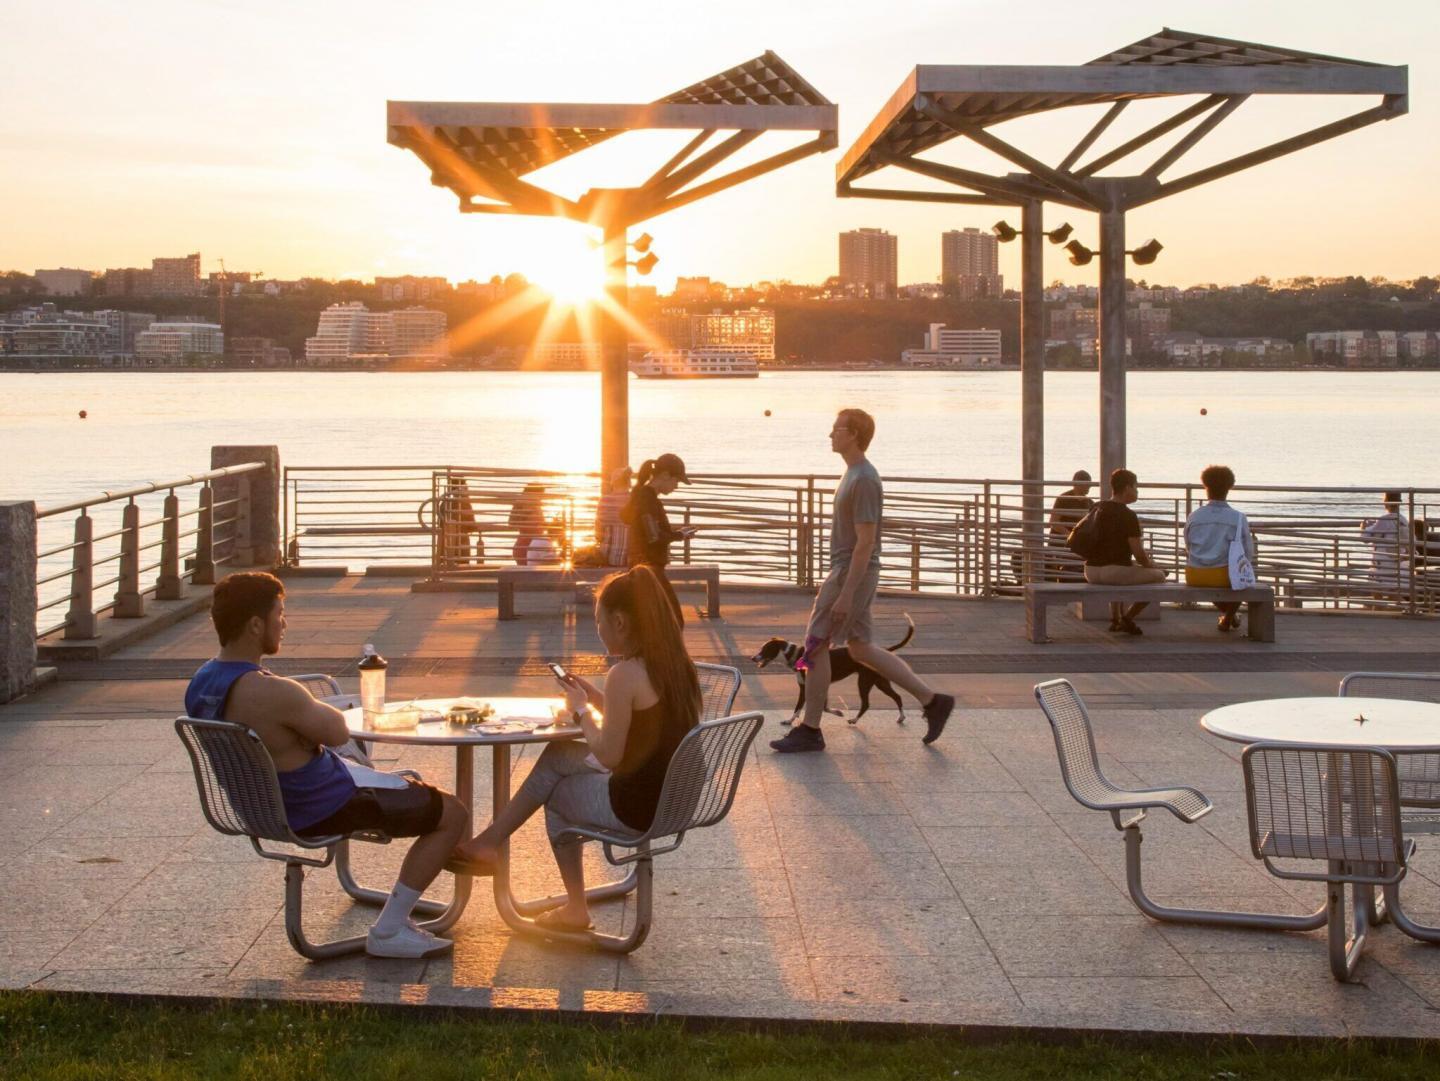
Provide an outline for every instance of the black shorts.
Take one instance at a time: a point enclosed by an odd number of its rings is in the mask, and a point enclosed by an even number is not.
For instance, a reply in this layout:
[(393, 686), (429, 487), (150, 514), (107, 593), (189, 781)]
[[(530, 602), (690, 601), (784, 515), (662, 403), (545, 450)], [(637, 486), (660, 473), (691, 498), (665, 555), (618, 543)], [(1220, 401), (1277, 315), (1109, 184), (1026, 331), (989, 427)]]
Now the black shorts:
[(354, 796), (338, 810), (323, 820), (296, 833), (306, 838), (349, 834), (358, 831), (380, 831), (393, 838), (416, 837), (433, 832), (438, 826), (443, 810), (442, 796), (439, 790), (430, 785), (407, 778), (406, 788), (358, 788)]

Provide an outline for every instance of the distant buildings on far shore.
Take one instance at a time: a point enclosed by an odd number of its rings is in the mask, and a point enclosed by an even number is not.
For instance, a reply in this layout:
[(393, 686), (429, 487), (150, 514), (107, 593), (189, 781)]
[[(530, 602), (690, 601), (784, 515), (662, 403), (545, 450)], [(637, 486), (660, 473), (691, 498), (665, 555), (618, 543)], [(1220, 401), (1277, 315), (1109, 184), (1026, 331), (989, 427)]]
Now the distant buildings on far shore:
[(361, 300), (332, 304), (320, 313), (316, 334), (306, 340), (305, 362), (313, 366), (378, 362), (398, 359), (433, 362), (449, 357), (446, 313), (417, 306), (390, 311), (370, 311)]

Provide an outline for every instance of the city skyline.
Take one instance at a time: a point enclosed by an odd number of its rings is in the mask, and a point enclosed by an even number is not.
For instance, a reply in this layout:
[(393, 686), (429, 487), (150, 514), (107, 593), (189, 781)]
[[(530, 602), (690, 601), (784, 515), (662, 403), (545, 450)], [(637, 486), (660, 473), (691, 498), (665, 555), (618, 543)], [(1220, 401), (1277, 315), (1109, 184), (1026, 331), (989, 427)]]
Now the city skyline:
[[(51, 14), (31, 0), (19, 0), (6, 31), (12, 62), (0, 76), (0, 94), (27, 104), (0, 120), (0, 269), (133, 267), (161, 252), (203, 251), (277, 278), (443, 274), (454, 282), (519, 271), (543, 286), (566, 286), (593, 258), (585, 229), (568, 222), (466, 217), (383, 137), (385, 99), (643, 101), (772, 48), (840, 107), (840, 148), (649, 224), (661, 262), (648, 283), (668, 292), (677, 276), (707, 275), (727, 282), (820, 282), (835, 273), (835, 235), (858, 228), (882, 228), (898, 237), (900, 283), (937, 281), (939, 233), (991, 226), (1006, 210), (835, 199), (834, 164), (915, 63), (1079, 63), (1168, 25), (1372, 61), (1411, 64), (1411, 114), (1134, 214), (1131, 236), (1161, 238), (1166, 252), (1147, 276), (1177, 283), (1356, 274), (1404, 280), (1434, 272), (1440, 224), (1427, 210), (1428, 178), (1440, 163), (1435, 121), (1427, 111), (1437, 82), (1426, 61), (1440, 40), (1431, 5), (1402, 1), (1383, 23), (1344, 3), (1174, 4), (1158, 14), (1098, 15), (1043, 2), (1026, 14), (997, 14), (976, 3), (907, 5), (902, 11), (819, 19), (819, 5), (730, 5), (724, 27), (702, 16), (644, 3), (608, 17), (573, 3), (542, 3), (480, 16), (443, 4), (420, 4), (382, 35), (372, 33), (379, 5), (351, 5), (345, 22), (327, 7), (151, 4), (138, 20), (99, 4), (80, 3), (62, 55), (43, 45), (55, 31)], [(1344, 115), (1346, 102), (1247, 103), (1217, 135), (1216, 154), (1244, 150), (1299, 126)], [(671, 150), (676, 135), (636, 133), (585, 153), (587, 182), (624, 183)], [(1005, 126), (1022, 144), (1048, 145), (1089, 122), (1089, 110)], [(170, 58), (184, 49), (206, 57), (205, 73), (174, 94)], [(1095, 268), (1072, 268), (1058, 251), (1048, 254), (1044, 277), (1088, 284)], [(1095, 240), (1096, 221), (1056, 207), (1046, 225), (1069, 219), (1086, 242)], [(572, 191), (579, 173), (560, 163), (536, 179)], [(1017, 244), (1000, 248), (1000, 273), (1018, 281)], [(609, 65), (581, 61), (605, 54), (621, 58)], [(95, 161), (104, 160), (104, 183), (95, 183)]]

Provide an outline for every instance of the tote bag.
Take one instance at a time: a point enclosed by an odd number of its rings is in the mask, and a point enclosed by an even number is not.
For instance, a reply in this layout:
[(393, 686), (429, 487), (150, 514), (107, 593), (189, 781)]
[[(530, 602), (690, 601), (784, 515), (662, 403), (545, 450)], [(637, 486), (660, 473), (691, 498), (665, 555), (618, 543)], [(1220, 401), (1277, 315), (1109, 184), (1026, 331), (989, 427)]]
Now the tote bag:
[(1250, 559), (1244, 543), (1244, 535), (1249, 529), (1243, 515), (1237, 514), (1237, 527), (1235, 536), (1230, 543), (1228, 555), (1228, 571), (1231, 589), (1247, 589), (1255, 587), (1259, 583), (1254, 566)]

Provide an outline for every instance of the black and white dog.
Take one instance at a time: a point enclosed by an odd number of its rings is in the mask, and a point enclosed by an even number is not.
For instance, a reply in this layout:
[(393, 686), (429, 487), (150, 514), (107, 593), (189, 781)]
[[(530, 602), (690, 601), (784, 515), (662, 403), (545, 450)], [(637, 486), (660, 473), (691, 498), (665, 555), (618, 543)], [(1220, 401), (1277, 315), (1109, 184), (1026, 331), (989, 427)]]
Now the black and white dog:
[[(857, 675), (861, 707), (849, 723), (854, 725), (870, 707), (869, 695), (872, 688), (878, 689), (894, 701), (899, 711), (898, 724), (906, 722), (902, 700), (887, 678), (853, 660), (845, 647), (829, 649), (832, 685), (853, 675)], [(802, 713), (806, 698), (806, 671), (795, 667), (803, 652), (803, 646), (777, 637), (769, 639), (751, 659), (761, 669), (780, 659), (796, 675), (799, 691), (798, 698), (788, 724), (794, 724)], [(906, 612), (907, 632), (900, 641), (886, 649), (890, 652), (897, 652), (910, 642), (915, 632), (915, 626), (910, 616)], [(826, 711), (835, 716), (844, 716), (843, 711), (828, 709), (828, 701)]]

